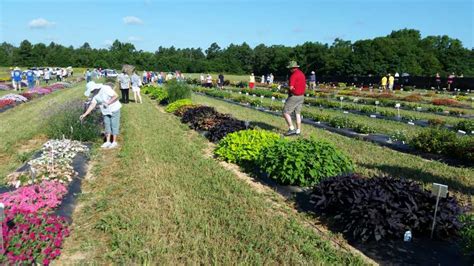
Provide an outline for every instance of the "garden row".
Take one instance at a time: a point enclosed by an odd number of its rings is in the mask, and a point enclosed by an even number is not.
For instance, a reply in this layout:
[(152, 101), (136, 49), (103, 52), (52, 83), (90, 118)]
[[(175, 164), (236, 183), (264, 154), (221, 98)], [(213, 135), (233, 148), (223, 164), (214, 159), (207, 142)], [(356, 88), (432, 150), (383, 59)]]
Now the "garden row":
[[(404, 124), (415, 125), (424, 127), (428, 126), (441, 127), (452, 130), (459, 131), (464, 134), (473, 134), (474, 130), (474, 119), (448, 118), (444, 119), (434, 114), (421, 114), (410, 111), (401, 111), (400, 115), (387, 108), (356, 104), (348, 104), (332, 101), (325, 99), (321, 99), (306, 97), (305, 99), (305, 103), (310, 106), (314, 106), (330, 110), (344, 111), (344, 113), (350, 113), (358, 115), (368, 116), (372, 118), (387, 120)], [(247, 96), (252, 95), (258, 96), (266, 98), (268, 95), (268, 91), (254, 90), (253, 91), (245, 90), (239, 91), (239, 95), (243, 93)], [(210, 89), (199, 88), (195, 88), (195, 91), (206, 91)], [(279, 99), (285, 99), (287, 95), (278, 94)], [(271, 96), (272, 101), (276, 100), (275, 96)], [(455, 126), (447, 125), (448, 122)], [(272, 105), (278, 105), (278, 103), (272, 103)], [(391, 133), (387, 132), (382, 132), (385, 133)]]
[[(81, 124), (77, 117), (82, 113), (83, 107), (81, 101), (72, 100), (54, 108), (52, 116), (46, 116), (46, 135), (51, 139), (45, 143), (39, 152), (23, 166), (7, 176), (5, 181), (10, 186), (1, 188), (0, 200), (4, 207), (5, 218), (2, 224), (4, 242), (0, 262), (7, 265), (28, 264), (47, 265), (61, 254), (61, 248), (64, 240), (69, 234), (70, 213), (67, 213), (71, 203), (69, 199), (75, 197), (73, 192), (80, 184), (80, 177), (77, 171), (85, 168), (86, 159), (89, 149), (83, 141), (95, 141), (100, 134), (98, 121), (87, 121)], [(93, 119), (98, 119), (99, 115), (93, 115)], [(64, 209), (60, 215), (58, 211)], [(68, 203), (64, 202), (68, 198)]]
[[(372, 139), (370, 134), (367, 139), (385, 145), (394, 142), (404, 150), (409, 150), (407, 145), (417, 151), (436, 155), (437, 156), (441, 155), (447, 158), (453, 158), (465, 164), (471, 164), (474, 159), (474, 137), (470, 136), (461, 136), (451, 131), (440, 128), (436, 128), (424, 129), (420, 128), (416, 130), (412, 127), (408, 125), (398, 125), (398, 122), (384, 121), (374, 121), (369, 118), (359, 119), (355, 117), (347, 117), (350, 115), (339, 115), (328, 111), (314, 110), (305, 107), (301, 115), (314, 121), (310, 124), (326, 128), (330, 127), (336, 129), (350, 129), (357, 133), (365, 134), (376, 133), (374, 132), (390, 134), (380, 141), (381, 134), (377, 134), (377, 139)], [(282, 104), (279, 102), (270, 102), (260, 99), (243, 95), (238, 95), (226, 92), (204, 89), (195, 89), (210, 96), (256, 107), (261, 106), (268, 112), (282, 109)], [(412, 131), (408, 136), (404, 129)], [(341, 133), (340, 130), (333, 130), (337, 133)], [(466, 119), (468, 127), (470, 121)]]
[[(389, 117), (397, 119), (401, 118), (406, 121), (423, 120), (433, 121), (438, 120), (445, 123), (455, 124), (463, 117), (470, 118), (474, 113), (467, 113), (469, 110), (455, 109), (446, 109), (442, 107), (433, 105), (426, 105), (410, 102), (402, 102), (390, 100), (383, 98), (376, 99), (368, 98), (353, 97), (345, 95), (318, 93), (311, 91), (306, 91), (305, 103), (321, 107), (336, 108), (347, 110), (351, 110), (366, 114), (373, 114), (377, 113), (385, 117)], [(287, 94), (276, 92), (270, 90), (258, 89), (252, 90), (246, 89), (226, 88), (231, 91), (265, 97), (275, 99), (285, 99)], [(438, 116), (449, 116), (445, 118), (441, 118)], [(393, 95), (391, 94), (379, 94), (382, 95)], [(399, 105), (399, 110), (395, 107)], [(312, 98), (316, 96), (318, 98)]]
[[(429, 235), (436, 198), (432, 196), (430, 192), (423, 189), (420, 184), (408, 180), (385, 177), (368, 178), (353, 174), (355, 166), (350, 158), (329, 142), (313, 138), (297, 138), (293, 140), (285, 138), (274, 132), (257, 128), (228, 114), (219, 113), (212, 107), (195, 105), (188, 99), (181, 99), (174, 102), (169, 100), (165, 111), (172, 112), (191, 128), (204, 134), (210, 140), (218, 143), (214, 153), (218, 158), (238, 165), (252, 175), (263, 178), (270, 178), (282, 185), (292, 185), (312, 188), (310, 205), (315, 213), (326, 216), (334, 220), (340, 227), (340, 232), (346, 232), (354, 238), (364, 241), (397, 238), (402, 238), (405, 231), (410, 230), (417, 236)], [(463, 210), (452, 196), (440, 201), (442, 212), (435, 229), (435, 235), (442, 239), (457, 237), (465, 228), (460, 220)], [(153, 87), (152, 91), (163, 89)], [(167, 102), (164, 97), (160, 102)], [(220, 134), (216, 135), (217, 130)]]
[(34, 99), (51, 93), (55, 91), (63, 89), (72, 87), (72, 84), (67, 82), (59, 82), (45, 87), (36, 87), (32, 89), (19, 94), (8, 94), (0, 97), (0, 112), (5, 111), (22, 103), (28, 102)]

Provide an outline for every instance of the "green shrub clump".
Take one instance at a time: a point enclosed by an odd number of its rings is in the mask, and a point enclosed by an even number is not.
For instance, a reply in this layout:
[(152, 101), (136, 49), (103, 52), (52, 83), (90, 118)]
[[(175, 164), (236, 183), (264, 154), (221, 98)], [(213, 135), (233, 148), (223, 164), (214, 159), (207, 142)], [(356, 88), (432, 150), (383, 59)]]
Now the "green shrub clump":
[(151, 99), (158, 101), (159, 103), (167, 101), (168, 97), (168, 92), (161, 87), (151, 86), (145, 86), (143, 90), (144, 93), (149, 95)]
[(474, 252), (474, 214), (465, 214), (460, 216), (460, 221), (463, 225), (462, 230), (461, 228), (460, 234), (462, 241), (462, 245), (464, 252), (469, 254), (469, 253), (473, 254)]
[(169, 113), (173, 113), (179, 108), (183, 106), (185, 106), (192, 105), (192, 101), (189, 99), (180, 99), (182, 100), (178, 100), (174, 102), (173, 102), (166, 107), (165, 111)]
[(245, 130), (236, 132), (229, 134), (218, 143), (218, 147), (216, 148), (215, 153), (218, 157), (232, 163), (245, 164), (258, 164), (262, 157), (262, 150), (275, 144), (280, 138), (279, 134), (269, 131), (258, 129), (254, 129), (252, 130)]
[(303, 139), (301, 138), (294, 141), (289, 141), (285, 139), (279, 140), (275, 144), (265, 148), (262, 151), (263, 156), (259, 167), (272, 178), (276, 179), (280, 184), (291, 185), (310, 186), (318, 183), (323, 179), (349, 172), (353, 170), (353, 163), (348, 157), (329, 143), (324, 141), (313, 139)]
[(474, 131), (474, 120), (472, 119), (468, 120), (468, 119), (460, 121), (455, 125), (455, 129), (457, 130), (461, 130), (469, 133), (473, 131)]
[(57, 139), (61, 139), (64, 137), (68, 139), (82, 141), (96, 141), (100, 136), (101, 130), (102, 116), (97, 109), (81, 122), (78, 117), (83, 113), (84, 109), (81, 101), (72, 101), (56, 107), (50, 110), (51, 115), (48, 114), (46, 132), (49, 138)]
[(168, 95), (168, 99), (169, 103), (172, 103), (178, 100), (185, 99), (190, 99), (191, 97), (191, 87), (187, 84), (183, 82), (180, 82), (173, 80), (168, 82), (166, 86), (166, 90)]

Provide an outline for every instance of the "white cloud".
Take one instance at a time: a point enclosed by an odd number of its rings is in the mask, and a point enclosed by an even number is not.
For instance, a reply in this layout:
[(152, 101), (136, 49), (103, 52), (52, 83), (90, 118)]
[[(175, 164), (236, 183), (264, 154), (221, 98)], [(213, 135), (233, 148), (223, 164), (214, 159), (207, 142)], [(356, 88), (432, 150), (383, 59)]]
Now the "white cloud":
[(128, 41), (133, 42), (137, 42), (142, 41), (142, 38), (134, 36), (130, 36), (128, 39)]
[(127, 17), (123, 17), (123, 22), (128, 25), (136, 25), (143, 24), (143, 22), (140, 18), (133, 16), (125, 16)]
[(37, 18), (39, 19), (34, 19), (29, 22), (28, 26), (33, 29), (38, 29), (50, 27), (56, 24), (53, 22), (51, 22), (43, 18)]

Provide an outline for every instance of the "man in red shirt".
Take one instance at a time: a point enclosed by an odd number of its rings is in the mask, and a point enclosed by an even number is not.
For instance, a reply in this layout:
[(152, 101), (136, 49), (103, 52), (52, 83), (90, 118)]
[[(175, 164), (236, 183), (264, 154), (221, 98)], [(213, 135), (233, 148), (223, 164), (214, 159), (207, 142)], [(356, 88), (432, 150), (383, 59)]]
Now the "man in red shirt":
[[(306, 78), (304, 74), (300, 69), (296, 61), (290, 61), (288, 67), (291, 72), (289, 83), (289, 95), (285, 103), (283, 114), (286, 121), (289, 127), (288, 133), (284, 134), (288, 136), (295, 135), (301, 135), (301, 111), (304, 101), (304, 95), (306, 87)], [(291, 115), (294, 112), (296, 116), (296, 131), (293, 125)]]

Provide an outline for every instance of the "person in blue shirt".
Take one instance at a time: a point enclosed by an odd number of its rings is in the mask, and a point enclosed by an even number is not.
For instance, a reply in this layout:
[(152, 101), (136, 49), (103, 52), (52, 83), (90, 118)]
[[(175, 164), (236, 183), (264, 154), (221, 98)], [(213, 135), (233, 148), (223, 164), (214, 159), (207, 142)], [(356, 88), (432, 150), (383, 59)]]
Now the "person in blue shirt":
[(14, 69), (13, 74), (13, 85), (14, 89), (19, 91), (21, 90), (21, 86), (22, 74), (21, 70), (18, 67)]
[(33, 71), (32, 70), (28, 70), (26, 73), (27, 82), (28, 86), (28, 89), (32, 89), (34, 86), (35, 79), (35, 75)]

